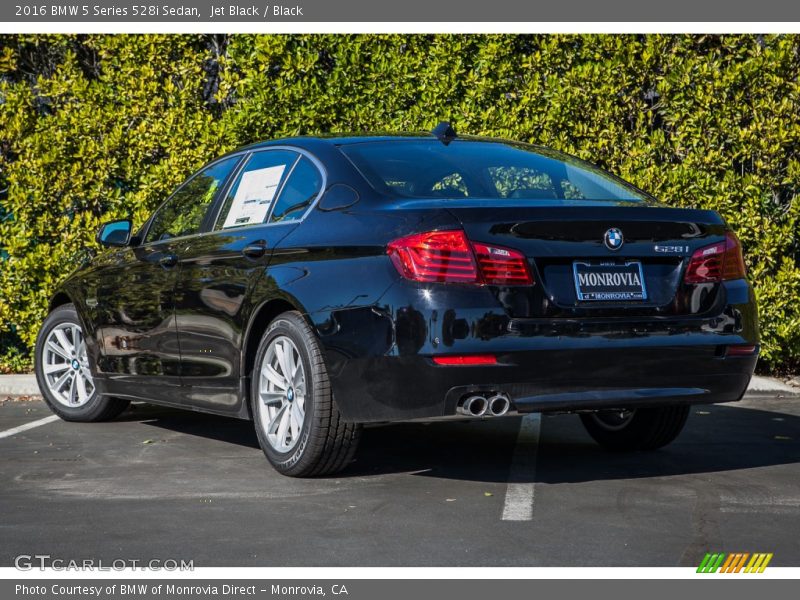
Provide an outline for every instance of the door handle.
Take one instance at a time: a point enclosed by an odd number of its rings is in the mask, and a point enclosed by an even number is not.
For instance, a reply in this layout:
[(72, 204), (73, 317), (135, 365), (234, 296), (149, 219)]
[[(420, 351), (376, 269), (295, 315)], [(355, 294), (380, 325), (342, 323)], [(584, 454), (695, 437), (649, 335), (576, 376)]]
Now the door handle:
[(177, 264), (178, 260), (176, 255), (172, 254), (166, 254), (161, 256), (158, 261), (161, 266), (165, 268), (172, 268)]
[(255, 259), (263, 257), (265, 253), (267, 248), (267, 244), (265, 240), (258, 240), (258, 241), (248, 244), (242, 249), (242, 253), (245, 257)]

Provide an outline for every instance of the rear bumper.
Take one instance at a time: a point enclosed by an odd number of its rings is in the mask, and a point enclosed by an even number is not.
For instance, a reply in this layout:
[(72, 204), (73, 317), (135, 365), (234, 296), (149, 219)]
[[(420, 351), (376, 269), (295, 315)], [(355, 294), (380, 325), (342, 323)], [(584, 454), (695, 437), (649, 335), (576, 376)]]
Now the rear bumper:
[(757, 359), (756, 355), (743, 357), (722, 357), (718, 346), (663, 346), (656, 348), (633, 347), (613, 349), (554, 349), (499, 354), (497, 366), (437, 366), (427, 357), (385, 357), (348, 361), (348, 368), (333, 379), (334, 394), (346, 419), (361, 422), (406, 420), (454, 415), (460, 399), (476, 393), (504, 392), (510, 397), (513, 409), (519, 412), (573, 411), (668, 404), (733, 402), (740, 399), (746, 390)]
[[(465, 290), (456, 286), (413, 287), (406, 284), (393, 286), (378, 305), (312, 314), (325, 353), (333, 392), (345, 419), (358, 422), (394, 421), (454, 415), (460, 399), (472, 392), (506, 392), (518, 412), (571, 411), (677, 403), (713, 403), (737, 401), (744, 394), (757, 362), (757, 353), (745, 356), (726, 356), (730, 345), (759, 345), (757, 315), (752, 289), (744, 279), (724, 283), (724, 304), (713, 314), (678, 317), (558, 318), (511, 318), (487, 289)], [(432, 356), (482, 354), (494, 354), (499, 364), (488, 366), (442, 366), (434, 364)]]

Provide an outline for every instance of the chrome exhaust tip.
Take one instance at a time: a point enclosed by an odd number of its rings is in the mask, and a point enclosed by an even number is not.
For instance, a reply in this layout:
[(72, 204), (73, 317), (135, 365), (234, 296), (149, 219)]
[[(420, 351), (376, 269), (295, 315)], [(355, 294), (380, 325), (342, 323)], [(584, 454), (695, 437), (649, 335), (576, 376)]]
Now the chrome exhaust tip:
[(489, 408), (489, 403), (486, 397), (479, 395), (474, 395), (466, 398), (457, 408), (457, 412), (464, 415), (475, 417), (484, 416)]
[(493, 416), (501, 416), (506, 414), (510, 408), (510, 399), (506, 394), (498, 393), (488, 399), (488, 412)]

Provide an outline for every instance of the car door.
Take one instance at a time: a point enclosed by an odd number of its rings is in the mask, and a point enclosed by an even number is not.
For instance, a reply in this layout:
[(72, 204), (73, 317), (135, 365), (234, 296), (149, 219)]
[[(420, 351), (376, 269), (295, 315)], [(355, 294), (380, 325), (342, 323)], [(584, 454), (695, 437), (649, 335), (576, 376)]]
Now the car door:
[(288, 148), (258, 150), (250, 154), (218, 202), (218, 210), (213, 230), (187, 242), (181, 249), (175, 303), (181, 353), (181, 371), (186, 403), (208, 410), (236, 414), (244, 410), (240, 362), (243, 336), (254, 302), (250, 293), (267, 268), (273, 247), (297, 225), (323, 189), (324, 176), (320, 164), (302, 151)]
[(114, 254), (98, 272), (93, 301), (102, 338), (101, 358), (98, 362), (98, 371), (108, 379), (108, 393), (176, 403), (180, 402), (180, 354), (175, 317), (175, 288), (177, 277), (178, 254), (182, 244), (200, 231), (223, 183), (241, 157), (230, 157), (214, 163), (194, 175), (181, 185), (153, 215), (146, 226), (140, 242)]

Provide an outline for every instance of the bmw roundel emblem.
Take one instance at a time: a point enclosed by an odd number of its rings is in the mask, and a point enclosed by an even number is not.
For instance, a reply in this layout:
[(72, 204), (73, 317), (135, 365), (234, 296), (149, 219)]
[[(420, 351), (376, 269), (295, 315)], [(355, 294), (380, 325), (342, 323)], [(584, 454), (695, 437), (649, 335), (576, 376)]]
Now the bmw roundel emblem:
[(617, 228), (610, 228), (605, 232), (603, 240), (606, 247), (611, 250), (619, 250), (622, 246), (624, 242), (623, 234), (621, 230)]

